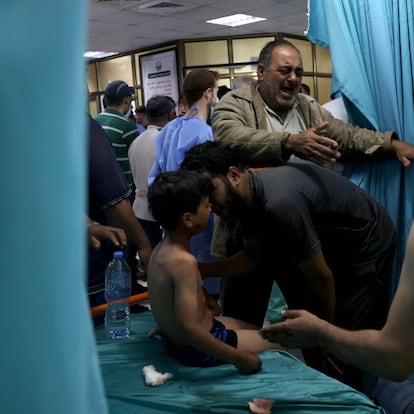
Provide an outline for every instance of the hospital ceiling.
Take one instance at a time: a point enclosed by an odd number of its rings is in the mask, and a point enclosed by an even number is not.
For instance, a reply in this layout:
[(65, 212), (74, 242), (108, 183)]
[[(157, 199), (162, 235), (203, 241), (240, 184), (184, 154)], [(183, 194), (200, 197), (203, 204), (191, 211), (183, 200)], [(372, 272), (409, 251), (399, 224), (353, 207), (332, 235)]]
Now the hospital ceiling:
[[(146, 0), (89, 0), (88, 31), (88, 50), (115, 52), (121, 53), (165, 43), (181, 39), (191, 39), (215, 37), (232, 37), (242, 35), (255, 35), (265, 33), (287, 33), (303, 36), (307, 28), (307, 0), (163, 0), (150, 1)], [(267, 20), (236, 27), (221, 26), (204, 22), (208, 20), (236, 13), (241, 13), (266, 18)]]

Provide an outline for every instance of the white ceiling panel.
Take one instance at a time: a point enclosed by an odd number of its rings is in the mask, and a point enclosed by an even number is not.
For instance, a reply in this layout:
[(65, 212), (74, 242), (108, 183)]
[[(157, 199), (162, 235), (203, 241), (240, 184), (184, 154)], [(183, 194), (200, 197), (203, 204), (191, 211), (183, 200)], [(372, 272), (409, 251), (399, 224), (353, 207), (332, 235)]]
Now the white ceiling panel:
[[(215, 0), (208, 2), (204, 0), (89, 0), (88, 50), (104, 50), (122, 53), (176, 40), (220, 36), (228, 36), (245, 35), (271, 32), (284, 32), (303, 36), (307, 26), (307, 0)], [(234, 13), (251, 14), (269, 19), (265, 21), (232, 28), (204, 23), (207, 20), (224, 16)]]

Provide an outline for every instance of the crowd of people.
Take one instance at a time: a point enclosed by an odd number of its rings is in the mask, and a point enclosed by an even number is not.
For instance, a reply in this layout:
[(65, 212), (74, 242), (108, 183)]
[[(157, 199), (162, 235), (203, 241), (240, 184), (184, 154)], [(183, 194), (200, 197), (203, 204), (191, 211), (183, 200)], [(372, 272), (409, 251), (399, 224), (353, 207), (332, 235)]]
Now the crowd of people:
[[(397, 235), (392, 221), (386, 210), (369, 194), (332, 169), (337, 160), (397, 158), (405, 168), (414, 160), (414, 147), (393, 131), (383, 132), (359, 128), (334, 117), (313, 98), (302, 82), (303, 66), (301, 54), (292, 43), (283, 40), (270, 42), (260, 51), (256, 79), (244, 76), (232, 89), (219, 87), (219, 73), (206, 69), (194, 69), (184, 77), (182, 91), (183, 105), (179, 108), (170, 96), (154, 96), (136, 110), (136, 123), (128, 120), (135, 96), (135, 90), (122, 81), (111, 82), (105, 90), (105, 110), (89, 122), (89, 203), (87, 222), (90, 245), (88, 289), (91, 306), (103, 302), (104, 271), (114, 249), (126, 248), (133, 271), (137, 252), (145, 267), (151, 308), (169, 350), (184, 364), (204, 367), (227, 363), (234, 364), (241, 373), (250, 374), (260, 369), (261, 361), (257, 353), (267, 349), (300, 348), (307, 364), (364, 392), (365, 372), (401, 382), (414, 370), (414, 335), (410, 329), (414, 322), (414, 224), (409, 237), (406, 257), (397, 292), (390, 308), (388, 304), (389, 289)], [(275, 282), (290, 308), (283, 313), (283, 321), (263, 327), (268, 302)]]

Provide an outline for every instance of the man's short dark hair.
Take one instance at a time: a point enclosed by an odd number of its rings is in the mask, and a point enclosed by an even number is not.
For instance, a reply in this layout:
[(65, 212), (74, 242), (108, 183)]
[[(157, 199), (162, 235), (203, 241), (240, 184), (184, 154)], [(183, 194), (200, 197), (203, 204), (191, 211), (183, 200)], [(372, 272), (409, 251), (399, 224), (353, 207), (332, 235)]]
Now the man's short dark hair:
[(230, 166), (236, 166), (242, 170), (242, 167), (236, 158), (230, 146), (214, 141), (208, 141), (192, 148), (187, 152), (184, 159), (181, 164), (180, 168), (185, 170), (196, 171), (200, 173), (207, 172), (214, 176), (226, 176)]
[(283, 40), (275, 40), (267, 43), (262, 49), (259, 56), (258, 63), (262, 65), (264, 68), (268, 68), (270, 66), (272, 53), (275, 48), (282, 46), (287, 46), (291, 47), (296, 50), (299, 54), (301, 54), (298, 48), (292, 43), (286, 40), (282, 39)]
[(144, 114), (148, 113), (146, 111), (146, 107), (145, 105), (141, 105), (137, 107), (135, 111), (135, 113), (140, 113)]
[(227, 93), (231, 91), (232, 90), (225, 85), (222, 85), (218, 87), (217, 97), (220, 99)]
[(199, 206), (203, 199), (207, 197), (211, 194), (213, 188), (209, 179), (193, 171), (187, 171), (180, 170), (172, 172), (167, 172), (158, 174), (148, 189), (148, 199), (150, 212), (155, 220), (163, 227), (168, 230), (177, 228), (184, 213), (196, 213)]
[(147, 101), (146, 108), (146, 114), (149, 119), (157, 119), (169, 114), (174, 107), (175, 109), (175, 101), (169, 96), (158, 95), (154, 96)]

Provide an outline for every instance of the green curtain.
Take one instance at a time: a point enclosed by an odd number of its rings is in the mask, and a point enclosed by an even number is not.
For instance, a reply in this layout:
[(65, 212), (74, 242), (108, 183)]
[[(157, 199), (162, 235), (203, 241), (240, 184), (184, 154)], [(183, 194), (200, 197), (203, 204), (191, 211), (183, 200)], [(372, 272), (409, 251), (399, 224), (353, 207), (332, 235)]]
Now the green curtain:
[(86, 33), (86, 2), (82, 0), (45, 0), (40, 2), (32, 0), (2, 0), (0, 7), (0, 37), (2, 58), (0, 68), (1, 117), (0, 164), (1, 212), (0, 217), (1, 243), (0, 264), (1, 273), (0, 330), (0, 365), (2, 374), (0, 412), (7, 414), (23, 413), (44, 414), (105, 414), (107, 409), (85, 291), (86, 255), (85, 221), (86, 201), (86, 128), (85, 63), (83, 57)]

